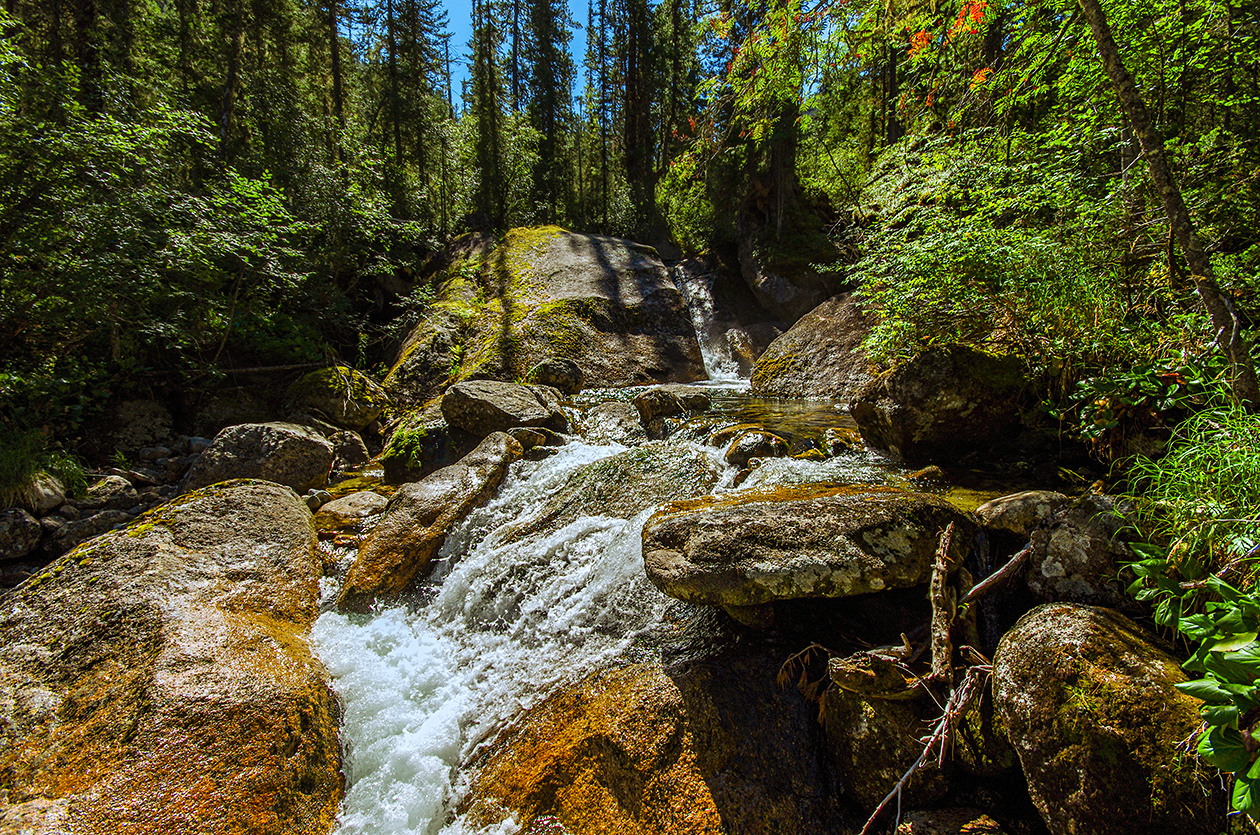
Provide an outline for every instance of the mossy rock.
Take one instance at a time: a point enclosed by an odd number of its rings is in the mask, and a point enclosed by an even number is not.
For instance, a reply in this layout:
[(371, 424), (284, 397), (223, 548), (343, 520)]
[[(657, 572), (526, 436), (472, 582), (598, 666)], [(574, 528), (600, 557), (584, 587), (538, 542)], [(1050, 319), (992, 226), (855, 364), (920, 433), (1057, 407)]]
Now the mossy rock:
[(314, 413), (343, 428), (360, 431), (379, 417), (389, 404), (389, 398), (384, 388), (374, 380), (358, 371), (344, 366), (335, 366), (310, 372), (302, 377), (287, 390), (286, 398), (292, 408)]
[(450, 427), (442, 415), (439, 403), (435, 401), (423, 408), (407, 413), (397, 421), (379, 458), (387, 484), (398, 484), (415, 481), (432, 472), (453, 463), (473, 448), (479, 440), (468, 433)]
[(767, 397), (834, 399), (848, 406), (859, 391), (874, 377), (877, 370), (867, 357), (861, 345), (870, 331), (869, 319), (849, 295), (845, 294), (826, 300), (800, 318), (788, 331), (774, 340), (758, 358), (751, 371), (752, 394)]
[(572, 233), (555, 226), (510, 229), (495, 246), (468, 252), (448, 265), (438, 279), (438, 297), (426, 319), (412, 333), (386, 379), (386, 388), (411, 405), (433, 397), (449, 384), (468, 379), (522, 380), (537, 364), (556, 356), (576, 363), (586, 386), (616, 386), (665, 381), (691, 381), (704, 377), (702, 360), (683, 296), (654, 249), (622, 239)]
[(1217, 772), (1200, 761), (1188, 743), (1200, 729), (1199, 701), (1175, 689), (1186, 678), (1176, 659), (1155, 644), (1155, 638), (1115, 610), (1068, 604), (1047, 604), (1030, 611), (1002, 638), (994, 658), (994, 693), (998, 719), (1006, 726), (1028, 781), (1029, 792), (1052, 835), (1103, 832), (1120, 835), (1215, 835), (1225, 828), (1226, 799)]

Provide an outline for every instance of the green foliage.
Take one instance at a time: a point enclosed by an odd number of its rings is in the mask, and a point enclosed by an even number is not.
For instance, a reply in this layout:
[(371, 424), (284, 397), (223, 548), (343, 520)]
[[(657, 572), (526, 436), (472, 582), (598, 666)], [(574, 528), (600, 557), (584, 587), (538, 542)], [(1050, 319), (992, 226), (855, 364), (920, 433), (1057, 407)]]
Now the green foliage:
[(86, 474), (80, 462), (74, 457), (61, 451), (49, 448), (47, 435), (39, 431), (13, 431), (0, 427), (0, 508), (6, 508), (20, 503), (25, 500), (34, 481), (41, 473), (56, 477), (71, 495), (81, 495), (86, 486)]

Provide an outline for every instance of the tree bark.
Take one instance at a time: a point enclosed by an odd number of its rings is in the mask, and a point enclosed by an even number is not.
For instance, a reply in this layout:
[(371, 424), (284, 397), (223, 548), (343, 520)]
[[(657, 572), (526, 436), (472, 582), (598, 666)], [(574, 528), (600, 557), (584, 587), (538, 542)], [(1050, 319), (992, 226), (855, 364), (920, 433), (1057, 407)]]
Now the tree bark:
[(1078, 0), (1098, 47), (1104, 68), (1139, 140), (1174, 236), (1185, 255), (1201, 299), (1208, 312), (1216, 343), (1227, 354), (1232, 366), (1232, 385), (1234, 396), (1254, 410), (1260, 410), (1260, 390), (1247, 344), (1241, 333), (1242, 325), (1230, 300), (1219, 288), (1207, 254), (1194, 226), (1178, 185), (1168, 164), (1162, 138), (1152, 122), (1132, 76), (1123, 65), (1119, 51), (1099, 0)]

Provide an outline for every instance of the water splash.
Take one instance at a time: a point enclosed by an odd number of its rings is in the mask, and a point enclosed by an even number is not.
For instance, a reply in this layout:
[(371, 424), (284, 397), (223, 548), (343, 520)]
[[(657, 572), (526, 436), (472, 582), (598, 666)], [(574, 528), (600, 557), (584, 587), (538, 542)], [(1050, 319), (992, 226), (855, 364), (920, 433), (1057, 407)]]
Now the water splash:
[[(518, 541), (501, 541), (504, 524), (533, 515), (577, 468), (623, 449), (572, 443), (541, 463), (518, 462), (494, 501), (473, 512), (447, 540), (435, 569), (431, 601), (415, 610), (400, 607), (378, 612), (369, 619), (329, 612), (320, 617), (311, 633), (317, 652), (329, 670), (345, 709), (343, 736), (348, 740), (349, 787), (339, 820), (338, 835), (397, 833), (458, 835), (471, 831), (451, 814), (462, 792), (458, 771), (499, 728), (563, 684), (575, 680), (621, 656), (659, 624), (670, 601), (650, 584), (642, 570), (641, 529), (650, 509), (631, 520), (583, 517), (559, 530)], [(509, 819), (488, 831), (507, 834), (517, 829)]]

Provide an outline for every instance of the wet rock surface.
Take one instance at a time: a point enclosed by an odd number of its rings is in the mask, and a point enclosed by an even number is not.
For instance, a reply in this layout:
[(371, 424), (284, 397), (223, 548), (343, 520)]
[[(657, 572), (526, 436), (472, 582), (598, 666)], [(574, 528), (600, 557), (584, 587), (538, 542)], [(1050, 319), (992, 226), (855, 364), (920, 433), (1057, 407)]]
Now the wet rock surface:
[(1200, 728), (1199, 701), (1174, 689), (1186, 679), (1177, 661), (1154, 644), (1154, 638), (1117, 611), (1069, 604), (1048, 604), (1030, 611), (1002, 639), (994, 659), (994, 688), (996, 708), (1022, 763), (1032, 797), (1052, 835), (1098, 832), (1139, 835), (1217, 833), (1224, 827), (1225, 798), (1218, 779), (1184, 745)]
[(1025, 538), (1045, 519), (1068, 503), (1068, 496), (1053, 491), (1035, 490), (1003, 496), (985, 503), (976, 509), (975, 513), (982, 526), (991, 530), (1008, 532)]
[(304, 637), (317, 612), (319, 566), (310, 515), (290, 489), (264, 482), (233, 482), (188, 494), (124, 530), (79, 547), (9, 594), (0, 626), (0, 702), (6, 705), (4, 734), (0, 738), (0, 830), (39, 833), (255, 833), (315, 835), (329, 831), (342, 789), (335, 702), (321, 665), (312, 658)]
[(507, 474), (508, 467), (524, 453), (522, 446), (507, 434), (499, 432), (491, 435), (457, 463), (441, 469), (422, 480), (402, 486), (390, 501), (377, 525), (363, 543), (356, 560), (346, 575), (337, 603), (340, 609), (365, 612), (376, 598), (403, 593), (425, 569), (441, 547), (451, 529), (473, 508), (487, 501)]
[(183, 493), (222, 481), (239, 478), (257, 478), (288, 486), (300, 493), (324, 483), (334, 458), (332, 445), (317, 432), (309, 428), (289, 423), (274, 422), (257, 424), (244, 424), (223, 429), (194, 463), (180, 486)]
[(590, 441), (596, 443), (619, 443), (629, 446), (641, 444), (648, 440), (646, 431), (640, 421), (638, 410), (633, 404), (620, 401), (609, 401), (593, 407), (583, 415), (584, 435)]
[(649, 579), (669, 595), (691, 602), (740, 607), (804, 597), (844, 597), (923, 583), (928, 579), (940, 532), (953, 521), (959, 541), (969, 539), (975, 523), (939, 497), (876, 487), (827, 488), (813, 485), (736, 494), (727, 498), (704, 498), (665, 506), (645, 524), (642, 550)]

